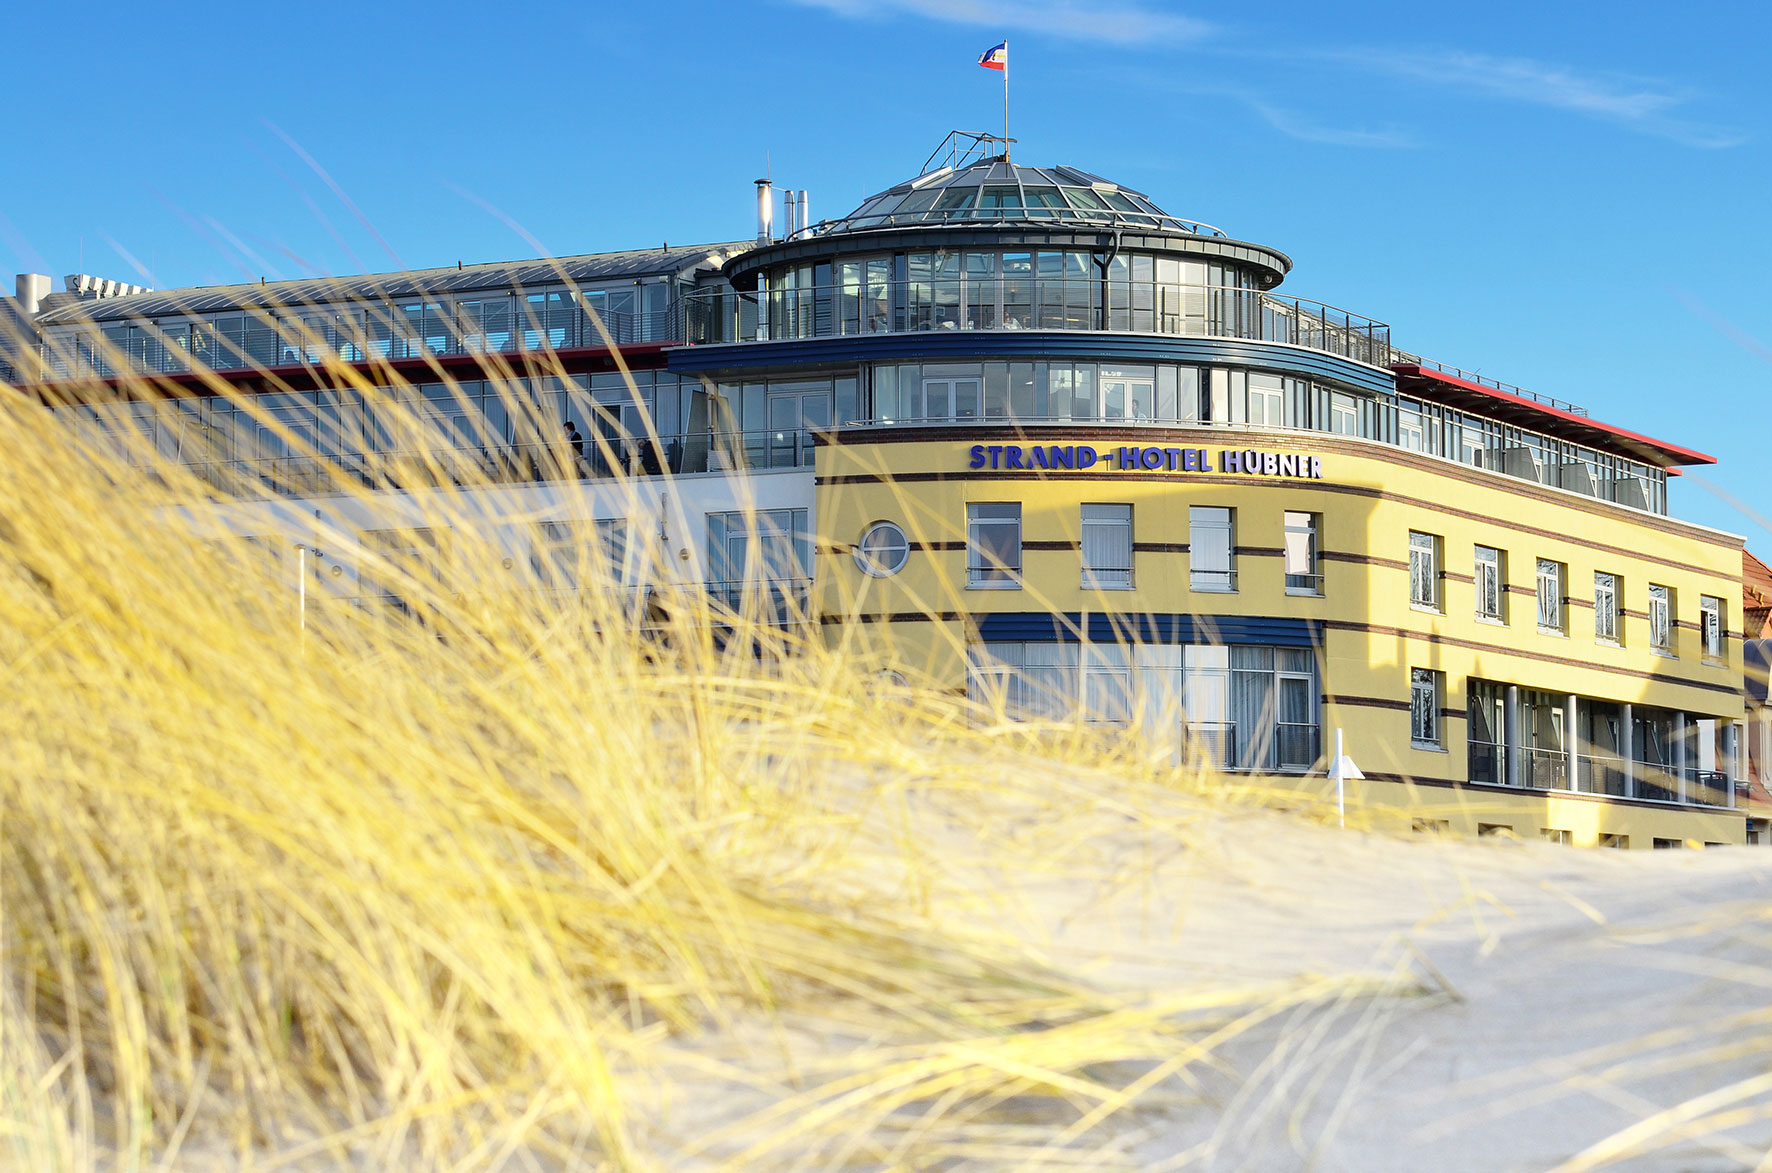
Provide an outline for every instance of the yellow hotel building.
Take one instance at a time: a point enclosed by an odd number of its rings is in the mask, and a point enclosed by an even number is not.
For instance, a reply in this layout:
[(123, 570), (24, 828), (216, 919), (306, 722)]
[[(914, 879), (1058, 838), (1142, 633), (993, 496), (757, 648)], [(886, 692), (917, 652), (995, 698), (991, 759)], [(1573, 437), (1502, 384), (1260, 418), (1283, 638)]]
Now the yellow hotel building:
[[(201, 393), (194, 357), (301, 420), (331, 410), (316, 354), (413, 379), (438, 420), (431, 446), (512, 475), (483, 492), (487, 525), (509, 511), (543, 517), (556, 540), (604, 542), (618, 564), (670, 569), (725, 596), (754, 593), (888, 670), (1022, 715), (1139, 724), (1178, 753), (1322, 794), (1336, 730), (1364, 775), (1348, 794), (1439, 830), (1627, 847), (1743, 842), (1741, 539), (1667, 516), (1667, 476), (1707, 456), (1594, 419), (1578, 407), (1434, 363), (1396, 347), (1384, 323), (1276, 291), (1292, 266), (1283, 252), (1165, 212), (1142, 193), (1076, 168), (1020, 166), (980, 145), (868, 199), (846, 217), (810, 223), (802, 192), (777, 233), (774, 192), (760, 184), (756, 241), (373, 276), (359, 280), (94, 296), (80, 277), (60, 296), (21, 286), (18, 312), (32, 324), (38, 376), (50, 381), (112, 376), (105, 353), (191, 392), (189, 403), (137, 426), (223, 428), (230, 405)], [(304, 460), (261, 433), (227, 454), (288, 482), (288, 515), (239, 519), (240, 530), (296, 539), (311, 513), (384, 549), (399, 527), (348, 502), (302, 486)], [(525, 383), (536, 411), (602, 441), (570, 477), (494, 454), (524, 437), (484, 380), (488, 352)], [(381, 443), (372, 425), (339, 418), (317, 430), (337, 469)], [(349, 596), (358, 580), (351, 550), (334, 549), (315, 589)], [(609, 491), (610, 456), (655, 489)], [(634, 561), (633, 549), (665, 540), (669, 557)]]

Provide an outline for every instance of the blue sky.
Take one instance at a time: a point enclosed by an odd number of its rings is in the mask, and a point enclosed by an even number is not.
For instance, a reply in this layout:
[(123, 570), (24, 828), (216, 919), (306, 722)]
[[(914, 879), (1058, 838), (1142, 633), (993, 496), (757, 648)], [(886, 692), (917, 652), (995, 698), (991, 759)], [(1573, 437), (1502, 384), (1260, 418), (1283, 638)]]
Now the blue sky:
[(1388, 322), (1404, 348), (1587, 406), (1596, 417), (1714, 454), (1723, 462), (1675, 486), (1675, 514), (1745, 534), (1761, 553), (1772, 552), (1766, 449), (1772, 346), (1768, 43), (1772, 19), (1765, 5), (1523, 4), (1476, 5), (1083, 3), (1051, 0), (681, 0), (668, 4), (397, 4), (16, 6), (5, 16), (13, 115), (0, 124), (0, 270), (95, 273), (160, 286), (411, 266), (741, 238), (752, 232), (752, 181), (768, 166), (780, 183), (810, 190), (815, 216), (835, 215), (916, 170), (947, 130), (1000, 125), (1000, 80), (973, 62), (991, 43), (1010, 40), (1012, 121), (1020, 161), (1076, 164), (1147, 192), (1163, 207), (1289, 252), (1297, 266), (1283, 288)]

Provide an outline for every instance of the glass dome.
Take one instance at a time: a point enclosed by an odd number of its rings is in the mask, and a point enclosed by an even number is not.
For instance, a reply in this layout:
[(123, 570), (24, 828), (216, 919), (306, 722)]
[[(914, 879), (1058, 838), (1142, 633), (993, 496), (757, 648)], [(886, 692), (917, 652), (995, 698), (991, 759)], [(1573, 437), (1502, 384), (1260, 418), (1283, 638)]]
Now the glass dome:
[(874, 196), (846, 216), (814, 225), (807, 234), (815, 236), (884, 229), (952, 225), (979, 226), (1009, 222), (1049, 227), (1086, 225), (1220, 237), (1227, 235), (1211, 225), (1171, 215), (1156, 207), (1145, 195), (1101, 177), (1067, 166), (1040, 168), (1016, 165), (997, 158), (980, 160), (962, 168), (940, 167)]

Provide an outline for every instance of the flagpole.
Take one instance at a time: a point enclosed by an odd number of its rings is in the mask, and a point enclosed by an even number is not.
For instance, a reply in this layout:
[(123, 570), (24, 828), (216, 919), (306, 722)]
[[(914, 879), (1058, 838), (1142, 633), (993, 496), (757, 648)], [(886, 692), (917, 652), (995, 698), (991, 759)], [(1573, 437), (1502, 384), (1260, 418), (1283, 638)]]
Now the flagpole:
[(1004, 156), (1005, 162), (1010, 161), (1008, 88), (1009, 68), (1008, 62), (1009, 58), (1007, 40), (1003, 41), (1004, 49), (1003, 88), (1004, 128)]

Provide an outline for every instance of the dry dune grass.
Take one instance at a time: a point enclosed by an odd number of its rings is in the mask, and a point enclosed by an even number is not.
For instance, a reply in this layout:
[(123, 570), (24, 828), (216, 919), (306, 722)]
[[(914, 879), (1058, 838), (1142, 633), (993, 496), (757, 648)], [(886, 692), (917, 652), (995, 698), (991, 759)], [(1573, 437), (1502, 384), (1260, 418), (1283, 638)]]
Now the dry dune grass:
[[(699, 593), (668, 597), (643, 622), (588, 546), (577, 591), (563, 592), (468, 521), (470, 495), (418, 461), (375, 470), (381, 483), (429, 486), (422, 525), (453, 534), (447, 548), (373, 567), (406, 614), (318, 599), (298, 612), (289, 562), (217, 535), (214, 498), (276, 499), (257, 479), (206, 484), (143, 448), (124, 453), (54, 423), (31, 397), (8, 390), (0, 404), (0, 725), (6, 749), (0, 769), (0, 1152), (19, 1168), (921, 1168), (1230, 1166), (1255, 1149), (1218, 1128), (1286, 1057), (1307, 1051), (1326, 1077), (1408, 1005), (1446, 1005), (1449, 983), (1394, 943), (1382, 896), (1368, 892), (1347, 910), (1350, 943), (1319, 955), (1277, 944), (1258, 911), (1302, 901), (1335, 927), (1320, 882), (1367, 851), (1405, 888), (1430, 871), (1441, 888), (1411, 892), (1403, 922), (1479, 924), (1496, 909), (1469, 897), (1471, 868), (1496, 866), (1499, 855), (1336, 835), (1294, 797), (1290, 816), (1257, 813), (1266, 795), (1170, 762), (1131, 734), (1008, 722), (950, 695), (882, 684), (871, 667), (747, 611), (715, 613)], [(1531, 890), (1541, 869), (1567, 865), (1535, 850), (1507, 857), (1506, 872)], [(1666, 1121), (1618, 1151), (1653, 1151), (1676, 1125)], [(341, 477), (337, 492), (372, 506), (375, 493)]]

